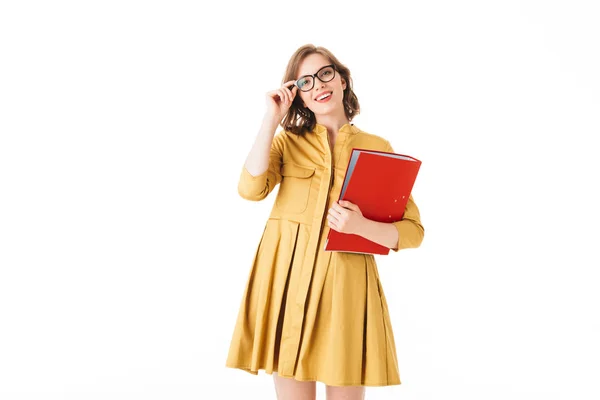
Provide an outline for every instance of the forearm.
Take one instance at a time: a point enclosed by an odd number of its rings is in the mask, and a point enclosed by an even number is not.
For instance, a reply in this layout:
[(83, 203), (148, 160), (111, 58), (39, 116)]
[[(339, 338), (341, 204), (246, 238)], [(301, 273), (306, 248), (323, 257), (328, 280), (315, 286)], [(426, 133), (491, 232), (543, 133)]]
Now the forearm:
[(383, 246), (393, 249), (397, 248), (399, 236), (398, 235), (398, 230), (393, 223), (388, 223), (375, 221), (364, 218), (362, 223), (359, 227), (359, 231), (355, 233)]
[(267, 170), (269, 162), (269, 155), (271, 148), (273, 137), (279, 123), (274, 118), (267, 114), (265, 114), (261, 126), (251, 149), (244, 164), (249, 173), (254, 176), (258, 176), (262, 174)]

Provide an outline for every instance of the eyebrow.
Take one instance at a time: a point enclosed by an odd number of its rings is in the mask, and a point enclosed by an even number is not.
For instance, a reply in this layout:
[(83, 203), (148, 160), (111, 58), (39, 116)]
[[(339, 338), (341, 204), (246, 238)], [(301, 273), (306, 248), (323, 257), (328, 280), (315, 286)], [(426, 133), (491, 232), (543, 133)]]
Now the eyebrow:
[[(324, 65), (323, 65), (317, 69), (314, 73), (318, 72), (318, 71), (327, 66), (331, 66), (333, 64), (326, 64)], [(300, 75), (297, 79), (299, 79), (305, 76), (309, 75), (309, 76), (313, 74), (302, 74), (304, 75)]]

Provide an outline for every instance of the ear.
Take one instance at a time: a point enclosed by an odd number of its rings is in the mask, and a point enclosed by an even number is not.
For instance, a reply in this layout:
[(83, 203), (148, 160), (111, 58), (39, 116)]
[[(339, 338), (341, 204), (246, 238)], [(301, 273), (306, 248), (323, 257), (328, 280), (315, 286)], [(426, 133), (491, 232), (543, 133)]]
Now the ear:
[(346, 88), (346, 82), (342, 77), (341, 82), (342, 80), (342, 87), (344, 91)]

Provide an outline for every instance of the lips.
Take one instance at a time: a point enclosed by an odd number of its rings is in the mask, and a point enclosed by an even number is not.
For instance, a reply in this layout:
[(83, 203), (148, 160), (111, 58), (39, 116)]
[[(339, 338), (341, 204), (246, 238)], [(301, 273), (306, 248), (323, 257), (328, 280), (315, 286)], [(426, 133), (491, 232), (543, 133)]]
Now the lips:
[(332, 91), (330, 91), (322, 93), (315, 97), (315, 101), (320, 102), (320, 101), (328, 99), (332, 95)]

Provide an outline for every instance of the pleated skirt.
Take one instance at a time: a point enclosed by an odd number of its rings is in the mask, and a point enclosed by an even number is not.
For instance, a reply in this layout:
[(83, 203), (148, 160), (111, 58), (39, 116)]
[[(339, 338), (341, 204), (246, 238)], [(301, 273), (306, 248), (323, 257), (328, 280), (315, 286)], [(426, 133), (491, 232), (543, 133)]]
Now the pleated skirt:
[[(231, 340), (226, 363), (227, 367), (240, 369), (256, 375), (261, 370), (302, 381), (317, 381), (334, 386), (381, 386), (401, 384), (393, 332), (387, 304), (373, 255), (322, 251), (328, 228), (323, 229), (314, 263), (309, 265), (305, 262), (311, 230), (308, 225), (281, 219), (268, 219), (252, 263)], [(311, 276), (306, 294), (298, 290), (306, 276)]]

